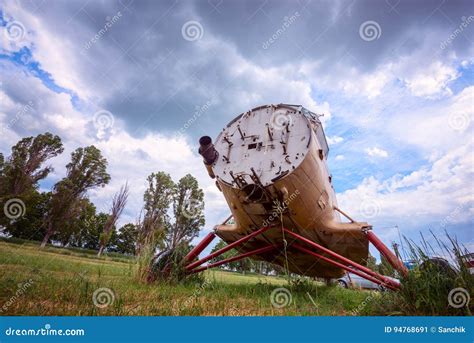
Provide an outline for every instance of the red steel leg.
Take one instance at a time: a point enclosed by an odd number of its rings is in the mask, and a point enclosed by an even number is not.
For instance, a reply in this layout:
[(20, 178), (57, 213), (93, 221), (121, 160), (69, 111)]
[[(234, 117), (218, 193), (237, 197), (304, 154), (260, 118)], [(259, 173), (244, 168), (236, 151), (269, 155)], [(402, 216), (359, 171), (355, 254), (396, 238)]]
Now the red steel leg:
[(206, 235), (198, 245), (196, 245), (186, 256), (184, 261), (189, 262), (195, 259), (212, 241), (216, 236), (214, 232), (210, 232), (210, 233)]
[[(334, 258), (343, 262), (341, 263), (305, 248), (297, 244), (292, 245), (297, 249), (311, 255), (345, 270), (360, 276), (379, 285), (383, 285), (391, 289), (395, 290), (400, 287), (399, 283), (375, 272), (368, 268), (350, 260), (302, 236), (284, 228), (284, 232), (293, 237), (329, 255)], [(271, 226), (268, 226), (251, 233), (215, 252), (197, 261), (186, 266), (186, 270), (192, 273), (196, 273), (214, 267), (250, 256), (267, 252), (276, 248), (272, 245), (267, 246), (214, 263), (195, 269), (193, 269), (264, 232), (268, 230)], [(394, 268), (405, 276), (407, 275), (408, 271), (401, 261), (394, 255), (371, 230), (366, 231), (368, 239), (388, 261)], [(210, 232), (203, 239), (185, 258), (188, 263), (199, 255), (212, 241), (216, 236), (214, 232)]]
[(350, 260), (312, 241), (308, 239), (285, 228), (283, 230), (288, 234), (294, 237), (331, 256), (332, 257), (337, 259), (347, 264), (356, 268), (373, 277), (378, 279), (387, 284), (392, 285), (395, 287), (399, 287), (398, 283), (396, 283), (392, 280), (371, 270), (368, 268)]
[(393, 284), (389, 284), (385, 283), (382, 281), (366, 274), (356, 269), (352, 269), (347, 266), (343, 264), (316, 253), (297, 244), (293, 244), (293, 247), (301, 251), (323, 260), (327, 262), (345, 270), (349, 272), (360, 276), (361, 277), (380, 285), (386, 286), (388, 288), (394, 290), (398, 289)]
[(266, 231), (271, 227), (267, 226), (255, 231), (248, 235), (243, 237), (236, 241), (213, 253), (212, 253), (205, 257), (197, 261), (186, 266), (186, 270), (190, 271), (192, 269), (201, 265), (205, 262), (224, 253), (240, 244), (245, 242), (258, 235), (261, 234)]
[(404, 264), (400, 260), (370, 229), (366, 233), (368, 239), (377, 249), (387, 260), (395, 270), (399, 271), (405, 278), (408, 274), (408, 270)]
[(252, 255), (256, 255), (270, 251), (275, 249), (278, 247), (271, 245), (264, 247), (239, 255), (216, 262), (190, 271), (190, 273), (195, 273), (203, 271), (207, 269), (215, 267), (223, 264), (228, 263), (239, 260)]

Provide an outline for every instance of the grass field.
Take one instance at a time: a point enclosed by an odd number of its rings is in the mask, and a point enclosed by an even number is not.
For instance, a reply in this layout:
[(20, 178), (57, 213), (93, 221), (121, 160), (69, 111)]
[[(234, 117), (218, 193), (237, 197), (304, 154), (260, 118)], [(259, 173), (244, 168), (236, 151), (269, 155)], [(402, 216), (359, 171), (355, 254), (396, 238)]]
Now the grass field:
[[(49, 247), (41, 251), (36, 244), (0, 241), (0, 310), (2, 315), (196, 315), (216, 316), (225, 315), (241, 316), (264, 315), (351, 315), (365, 311), (368, 303), (375, 301), (381, 296), (376, 292), (343, 289), (335, 286), (328, 286), (306, 282), (297, 286), (289, 285), (287, 279), (275, 277), (256, 275), (246, 275), (222, 271), (206, 271), (204, 283), (168, 284), (158, 284), (148, 285), (140, 283), (133, 278), (135, 265), (133, 259), (117, 256), (96, 258), (93, 252)], [(282, 307), (272, 306), (271, 293), (280, 286), (288, 289), (289, 293), (280, 295), (276, 300), (288, 305)], [(98, 307), (93, 303), (94, 291), (96, 295)], [(100, 307), (103, 303), (109, 306)]]

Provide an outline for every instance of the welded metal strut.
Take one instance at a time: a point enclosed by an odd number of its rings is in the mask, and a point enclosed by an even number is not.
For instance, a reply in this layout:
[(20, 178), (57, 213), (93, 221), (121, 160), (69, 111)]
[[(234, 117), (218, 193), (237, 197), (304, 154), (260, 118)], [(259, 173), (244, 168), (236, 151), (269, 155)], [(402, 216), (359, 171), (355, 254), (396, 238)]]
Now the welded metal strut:
[[(396, 290), (401, 286), (398, 282), (376, 272), (306, 238), (290, 230), (283, 228), (283, 232), (318, 251), (316, 252), (297, 243), (291, 243), (291, 247), (335, 266), (392, 290)], [(226, 252), (263, 233), (272, 227), (268, 226), (253, 232), (197, 261), (191, 263), (212, 241), (216, 236), (214, 232), (206, 235), (200, 243), (185, 257), (185, 261), (189, 263), (185, 268), (189, 273), (195, 273), (227, 263), (239, 260), (254, 255), (262, 254), (282, 247), (273, 245), (269, 245), (235, 256), (199, 267), (206, 262), (221, 255)], [(405, 276), (409, 273), (403, 264), (382, 242), (371, 230), (365, 229), (364, 232), (367, 235), (368, 239), (396, 270)]]

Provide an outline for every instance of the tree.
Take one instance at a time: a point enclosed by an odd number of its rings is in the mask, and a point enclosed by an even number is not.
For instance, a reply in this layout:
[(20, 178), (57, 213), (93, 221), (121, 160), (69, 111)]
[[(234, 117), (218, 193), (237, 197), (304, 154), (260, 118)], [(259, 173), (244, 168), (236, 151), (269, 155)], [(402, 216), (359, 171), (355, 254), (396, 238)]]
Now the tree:
[(194, 238), (198, 236), (200, 228), (205, 224), (205, 218), (203, 213), (204, 207), (204, 194), (197, 181), (192, 175), (188, 174), (180, 179), (176, 186), (173, 196), (173, 211), (175, 220), (173, 224), (169, 226), (166, 235), (166, 241), (167, 249), (172, 250), (176, 248), (180, 244), (184, 242), (188, 243)]
[(0, 178), (2, 178), (4, 174), (4, 169), (5, 163), (4, 156), (1, 152), (0, 154)]
[[(190, 249), (190, 241), (199, 234), (199, 230), (204, 224), (204, 217), (203, 213), (204, 205), (204, 193), (199, 187), (197, 180), (189, 174), (180, 179), (178, 185), (174, 183), (169, 175), (162, 172), (150, 174), (147, 180), (149, 185), (144, 196), (145, 203), (143, 219), (140, 224), (140, 239), (139, 252), (140, 256), (146, 256), (150, 258), (143, 258), (144, 262), (139, 274), (142, 280), (145, 273), (148, 282), (164, 276), (179, 279), (185, 275), (182, 263), (184, 257)], [(171, 207), (174, 219), (170, 218), (169, 213)], [(157, 247), (161, 250), (153, 258)], [(143, 253), (141, 252), (142, 246), (146, 247)]]
[(5, 209), (5, 204), (10, 201), (11, 206), (17, 206), (18, 214), (18, 218), (13, 218), (5, 216), (0, 216), (0, 225), (5, 227), (4, 232), (14, 237), (23, 239), (40, 241), (44, 236), (43, 219), (48, 207), (50, 197), (51, 193), (41, 193), (33, 188), (27, 191), (26, 191), (21, 194), (21, 199), (11, 196), (4, 198), (5, 202), (4, 203), (0, 202), (0, 213), (4, 214)]
[(45, 233), (42, 230), (42, 218), (46, 209), (46, 203), (47, 197), (38, 192), (38, 182), (43, 179), (52, 171), (52, 167), (43, 167), (44, 163), (49, 159), (58, 155), (63, 151), (63, 147), (60, 138), (49, 133), (45, 133), (34, 137), (27, 137), (22, 139), (12, 147), (10, 156), (5, 160), (3, 154), (0, 154), (0, 204), (2, 208), (8, 205), (11, 210), (17, 211), (8, 215), (2, 210), (0, 220), (0, 226), (3, 226), (5, 232), (15, 237), (38, 240)]
[[(234, 249), (232, 249), (216, 257), (211, 261), (213, 262), (218, 262), (238, 255), (238, 252)], [(221, 269), (239, 270), (238, 269), (239, 265), (237, 260), (220, 266)], [(227, 246), (227, 245), (226, 241), (220, 240), (214, 247), (211, 251), (211, 253), (213, 253)]]
[(129, 188), (127, 183), (121, 187), (118, 193), (115, 194), (112, 202), (112, 206), (108, 218), (107, 222), (105, 224), (104, 229), (100, 236), (100, 246), (98, 256), (100, 256), (105, 248), (111, 237), (113, 229), (116, 223), (123, 211), (128, 199), (129, 193)]
[(56, 233), (64, 223), (68, 222), (70, 218), (74, 218), (79, 202), (88, 190), (99, 186), (103, 187), (109, 182), (110, 176), (107, 172), (107, 160), (101, 154), (100, 150), (93, 146), (76, 149), (71, 155), (71, 162), (66, 166), (67, 170), (67, 176), (58, 182), (54, 187), (48, 212), (46, 217), (45, 224), (46, 232), (41, 247), (44, 247), (54, 233)]
[(366, 260), (366, 266), (370, 269), (376, 272), (378, 272), (378, 267), (376, 262), (376, 258), (369, 253), (369, 254)]
[(87, 237), (87, 234), (93, 223), (95, 226), (96, 216), (96, 206), (87, 198), (85, 197), (78, 200), (75, 204), (68, 221), (61, 226), (61, 230), (59, 230), (52, 236), (52, 240), (61, 242), (64, 246), (68, 245), (76, 247), (84, 247), (84, 237)]
[(34, 137), (26, 137), (19, 141), (12, 149), (11, 157), (5, 162), (2, 154), (0, 164), (1, 174), (0, 185), (0, 190), (10, 195), (17, 196), (33, 187), (36, 187), (38, 182), (46, 177), (53, 169), (51, 166), (41, 167), (47, 160), (63, 152), (63, 146), (60, 138), (49, 133), (45, 133)]
[(116, 251), (123, 254), (135, 255), (136, 251), (136, 245), (138, 238), (138, 230), (135, 224), (128, 223), (121, 227), (118, 234), (116, 245)]
[[(100, 212), (94, 217), (93, 221), (89, 222), (85, 229), (81, 234), (82, 247), (88, 249), (95, 250), (99, 249), (100, 243), (100, 237), (108, 220), (108, 214)], [(109, 243), (113, 241), (111, 236)]]
[(394, 277), (395, 275), (395, 270), (393, 267), (383, 255), (382, 254), (380, 255), (381, 261), (381, 262), (379, 266), (379, 270), (382, 275), (390, 276)]
[[(269, 263), (262, 261), (255, 262), (248, 258), (244, 258), (239, 260), (227, 263), (220, 266), (221, 269), (229, 269), (233, 271), (237, 271), (243, 273), (254, 270), (252, 271), (258, 272), (262, 270), (263, 266), (267, 269), (267, 273), (273, 270), (272, 265)], [(232, 249), (214, 258), (211, 262), (216, 262), (233, 257), (237, 256), (241, 253), (234, 249)], [(213, 253), (227, 246), (227, 243), (221, 240), (214, 247), (210, 252)]]
[(140, 250), (144, 245), (148, 244), (152, 245), (151, 249), (154, 250), (158, 246), (163, 247), (163, 239), (170, 222), (168, 211), (172, 202), (175, 190), (175, 185), (168, 173), (161, 172), (153, 173), (147, 177), (148, 187), (144, 194), (144, 202), (143, 215), (139, 222), (139, 244), (138, 249)]

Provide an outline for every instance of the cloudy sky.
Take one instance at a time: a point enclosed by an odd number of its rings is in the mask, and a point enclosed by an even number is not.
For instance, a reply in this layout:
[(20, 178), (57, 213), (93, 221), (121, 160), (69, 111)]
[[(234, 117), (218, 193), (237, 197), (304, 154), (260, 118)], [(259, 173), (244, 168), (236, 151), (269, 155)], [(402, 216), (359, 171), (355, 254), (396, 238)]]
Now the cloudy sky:
[(322, 113), (330, 148), (329, 164), (340, 207), (354, 218), (372, 223), (376, 232), (388, 243), (398, 239), (397, 225), (402, 234), (417, 240), (420, 232), (453, 233), (467, 246), (474, 248), (473, 227), (474, 162), (473, 157), (474, 57), (474, 6), (472, 1), (405, 1), (401, 0), (373, 1), (231, 1), (221, 0), (197, 1), (79, 0), (47, 1), (11, 0), (0, 3), (0, 68), (1, 74), (0, 151), (8, 156), (10, 147), (22, 137), (49, 131), (62, 137), (67, 150), (52, 161), (55, 171), (40, 187), (47, 190), (63, 175), (70, 153), (77, 147), (93, 144), (99, 147), (108, 160), (112, 181), (106, 188), (90, 192), (90, 197), (100, 210), (108, 210), (112, 196), (126, 180), (131, 184), (132, 195), (121, 223), (134, 222), (141, 208), (146, 175), (164, 169), (176, 180), (188, 173), (195, 175), (206, 192), (206, 232), (228, 215), (226, 202), (207, 175), (197, 152), (197, 139), (205, 133), (215, 137), (225, 124), (238, 114), (260, 105), (272, 103), (300, 104), (317, 113)]

